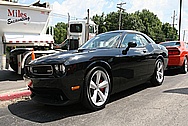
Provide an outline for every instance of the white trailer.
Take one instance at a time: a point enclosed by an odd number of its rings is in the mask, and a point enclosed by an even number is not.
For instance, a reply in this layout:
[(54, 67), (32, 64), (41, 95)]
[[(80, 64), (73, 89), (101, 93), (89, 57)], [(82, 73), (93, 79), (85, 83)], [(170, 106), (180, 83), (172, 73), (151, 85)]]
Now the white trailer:
[[(9, 47), (13, 48), (24, 47), (24, 48), (29, 47), (39, 47), (37, 48), (46, 47), (53, 48), (53, 46), (54, 40), (52, 35), (47, 35), (46, 33), (49, 23), (49, 17), (51, 10), (51, 9), (48, 3), (46, 3), (40, 4), (39, 1), (31, 5), (24, 5), (12, 2), (2, 1), (0, 0), (0, 69), (5, 69), (5, 60), (8, 61), (9, 59), (6, 60), (6, 53), (8, 56), (7, 50), (5, 50)], [(17, 53), (16, 60), (17, 63), (13, 62), (19, 66), (16, 67), (23, 66), (19, 69), (16, 68), (16, 71), (20, 73), (24, 66), (19, 64), (23, 64), (26, 62), (22, 59), (27, 59), (23, 54), (23, 50), (22, 53)], [(51, 53), (53, 53), (47, 51), (46, 54)], [(20, 57), (21, 59), (17, 58)], [(18, 62), (21, 61), (21, 63)]]

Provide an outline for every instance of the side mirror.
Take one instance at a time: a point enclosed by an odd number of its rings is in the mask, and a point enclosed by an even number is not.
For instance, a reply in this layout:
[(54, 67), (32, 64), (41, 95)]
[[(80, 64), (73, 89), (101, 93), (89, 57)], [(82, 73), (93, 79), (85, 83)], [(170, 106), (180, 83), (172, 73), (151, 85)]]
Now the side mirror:
[(129, 50), (129, 48), (134, 47), (138, 46), (137, 45), (137, 43), (135, 42), (130, 42), (129, 41), (128, 46), (124, 51), (123, 49), (122, 54), (126, 55)]

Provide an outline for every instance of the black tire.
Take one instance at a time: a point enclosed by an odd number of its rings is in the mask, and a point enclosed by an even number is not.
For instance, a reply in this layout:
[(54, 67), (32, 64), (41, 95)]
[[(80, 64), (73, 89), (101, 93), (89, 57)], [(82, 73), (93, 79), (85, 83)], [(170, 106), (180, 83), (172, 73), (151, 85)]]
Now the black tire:
[(17, 58), (15, 62), (9, 62), (11, 68), (16, 72), (18, 72), (18, 69)]
[(181, 67), (181, 71), (184, 75), (185, 74), (188, 72), (188, 68), (187, 59), (185, 56), (183, 66)]
[(154, 72), (150, 81), (153, 86), (159, 86), (163, 83), (164, 79), (164, 64), (162, 60), (161, 59), (157, 59), (155, 63), (155, 68)]
[(109, 99), (110, 92), (111, 86), (110, 78), (108, 72), (103, 68), (104, 67), (96, 66), (88, 72), (85, 78), (85, 82), (83, 92), (83, 100), (82, 102), (85, 107), (91, 110), (98, 110), (104, 108)]

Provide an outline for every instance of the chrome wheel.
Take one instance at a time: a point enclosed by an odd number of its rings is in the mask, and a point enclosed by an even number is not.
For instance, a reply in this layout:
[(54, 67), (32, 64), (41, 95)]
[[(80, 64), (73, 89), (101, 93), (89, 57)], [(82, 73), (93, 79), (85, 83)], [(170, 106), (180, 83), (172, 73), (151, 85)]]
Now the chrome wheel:
[(159, 61), (161, 62), (157, 62), (156, 67), (156, 78), (159, 83), (161, 83), (163, 81), (164, 77), (164, 71), (163, 62)]
[(161, 59), (157, 59), (155, 65), (155, 70), (151, 78), (151, 80), (150, 80), (153, 86), (158, 86), (162, 84), (164, 79), (164, 64), (162, 60)]
[(103, 67), (97, 66), (96, 66), (88, 72), (85, 78), (85, 84), (83, 90), (83, 100), (82, 102), (85, 107), (90, 109), (93, 110), (98, 110), (104, 108), (107, 102), (108, 102), (109, 96), (110, 95), (111, 83), (110, 78), (108, 73)]
[(182, 73), (186, 74), (188, 71), (188, 66), (187, 62), (188, 64), (187, 59), (185, 56), (184, 61), (184, 63), (182, 67)]
[(88, 95), (90, 96), (88, 96), (91, 100), (94, 105), (99, 106), (103, 105), (106, 101), (108, 97), (109, 93), (109, 80), (107, 74), (101, 70), (96, 70), (98, 71), (95, 71), (91, 77), (89, 85), (89, 93)]

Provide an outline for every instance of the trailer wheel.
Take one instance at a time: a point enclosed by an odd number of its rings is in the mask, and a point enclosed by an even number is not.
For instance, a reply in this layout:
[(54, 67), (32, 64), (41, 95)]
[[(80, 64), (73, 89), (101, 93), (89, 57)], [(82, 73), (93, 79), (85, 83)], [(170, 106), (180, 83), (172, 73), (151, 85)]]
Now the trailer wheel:
[(17, 59), (16, 62), (9, 62), (11, 68), (16, 72), (18, 72), (18, 68)]

